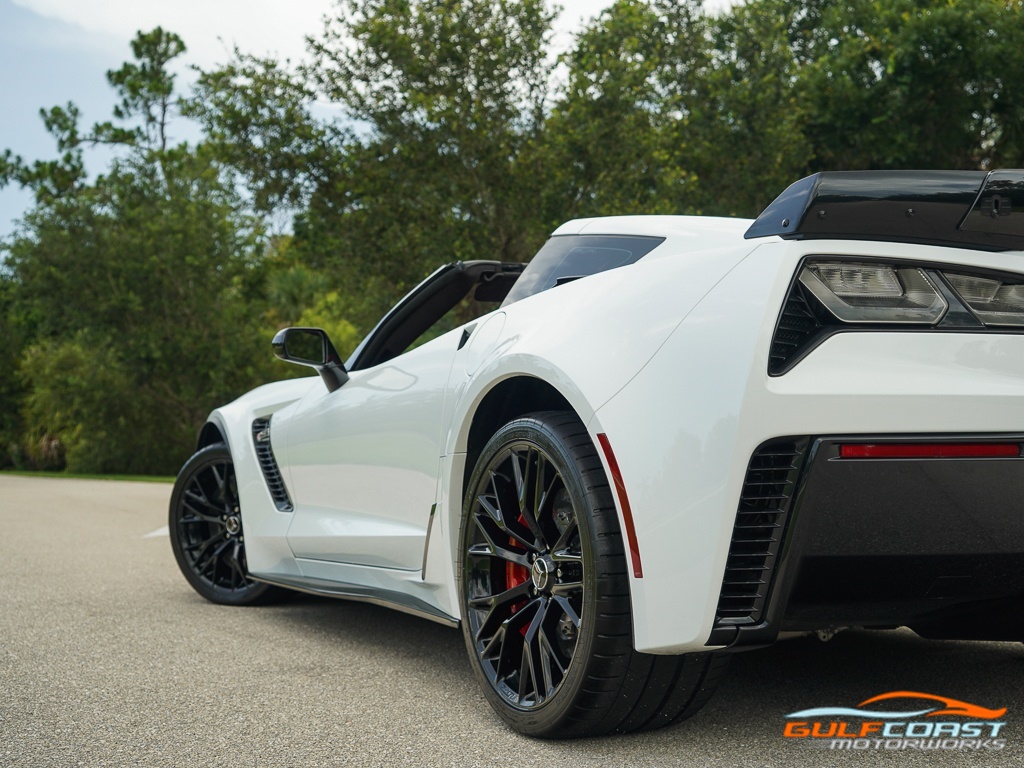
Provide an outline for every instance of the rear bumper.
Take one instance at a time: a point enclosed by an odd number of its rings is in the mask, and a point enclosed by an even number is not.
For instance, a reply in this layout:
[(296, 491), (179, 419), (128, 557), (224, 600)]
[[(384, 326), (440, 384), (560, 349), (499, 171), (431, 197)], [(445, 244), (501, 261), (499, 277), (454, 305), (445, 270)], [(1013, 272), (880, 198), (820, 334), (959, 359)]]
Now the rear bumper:
[[(780, 631), (820, 629), (843, 626), (908, 626), (926, 637), (1024, 641), (1024, 458), (1019, 454), (1024, 435), (929, 435), (925, 438), (910, 436), (872, 436), (800, 437), (769, 441), (755, 452), (748, 469), (709, 645), (745, 648), (773, 643)], [(840, 444), (895, 444), (927, 442), (1017, 443), (1015, 458), (840, 458)], [(763, 469), (771, 461), (777, 468)]]

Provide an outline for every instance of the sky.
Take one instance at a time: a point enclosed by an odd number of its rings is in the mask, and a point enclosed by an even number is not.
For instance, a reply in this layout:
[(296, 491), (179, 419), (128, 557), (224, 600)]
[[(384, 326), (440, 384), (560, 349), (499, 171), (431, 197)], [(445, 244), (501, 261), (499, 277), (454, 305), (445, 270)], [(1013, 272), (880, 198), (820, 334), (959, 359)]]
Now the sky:
[[(304, 56), (304, 38), (322, 29), (321, 18), (335, 6), (334, 0), (97, 0), (0, 0), (0, 152), (7, 148), (29, 160), (53, 157), (55, 149), (39, 118), (39, 109), (73, 101), (81, 110), (83, 127), (109, 118), (115, 99), (104, 74), (131, 58), (130, 41), (138, 30), (161, 26), (182, 36), (189, 50), (182, 58), (180, 83), (188, 82), (188, 64), (208, 68), (227, 61), (234, 46), (250, 54), (273, 54), (282, 59), (301, 60)], [(607, 6), (612, 0), (559, 0), (564, 10), (556, 23), (554, 46), (567, 49), (575, 32)], [(32, 203), (29, 195), (11, 186), (0, 190), (0, 238), (12, 233), (14, 222)], [(105, 162), (101, 154), (86, 158), (94, 172)], [(731, 0), (710, 0), (708, 7), (727, 6)]]

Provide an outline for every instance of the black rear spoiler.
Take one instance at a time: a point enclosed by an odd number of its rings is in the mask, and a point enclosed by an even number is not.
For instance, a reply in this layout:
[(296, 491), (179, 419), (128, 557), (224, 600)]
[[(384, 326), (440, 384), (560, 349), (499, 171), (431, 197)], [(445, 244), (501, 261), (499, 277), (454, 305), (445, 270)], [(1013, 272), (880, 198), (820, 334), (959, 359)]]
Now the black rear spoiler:
[(746, 239), (775, 236), (791, 239), (840, 239), (894, 241), (995, 251), (1024, 250), (1024, 170), (997, 170), (992, 172), (976, 171), (859, 171), (818, 173), (795, 182), (770, 204), (745, 233)]

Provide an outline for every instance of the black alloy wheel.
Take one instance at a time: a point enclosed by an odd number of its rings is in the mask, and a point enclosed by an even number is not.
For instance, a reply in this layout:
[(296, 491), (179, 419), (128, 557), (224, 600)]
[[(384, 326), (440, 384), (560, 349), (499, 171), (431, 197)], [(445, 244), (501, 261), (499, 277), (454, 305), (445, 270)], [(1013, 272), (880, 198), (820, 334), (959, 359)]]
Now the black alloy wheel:
[(587, 430), (573, 413), (543, 411), (512, 421), (497, 431), (482, 451), (467, 488), (462, 526), (459, 581), (464, 637), (485, 697), (505, 723), (530, 736), (588, 736), (660, 727), (680, 720), (702, 707), (727, 660), (710, 654), (654, 656), (633, 651), (626, 559), (610, 487)]
[(249, 576), (246, 562), (242, 521), (233, 461), (226, 445), (222, 443), (204, 448), (192, 456), (179, 473), (172, 494), (169, 513), (169, 529), (172, 548), (179, 567), (191, 586), (201, 595), (212, 602), (229, 605), (247, 605), (265, 603), (278, 597), (281, 590), (254, 580)]
[(551, 457), (534, 441), (519, 441), (505, 445), (489, 464), (476, 489), (472, 531), (466, 544), (466, 579), (468, 614), (475, 649), (490, 683), (513, 705), (526, 710), (542, 704), (558, 691), (573, 660), (584, 607), (584, 563), (576, 513), (564, 481)]

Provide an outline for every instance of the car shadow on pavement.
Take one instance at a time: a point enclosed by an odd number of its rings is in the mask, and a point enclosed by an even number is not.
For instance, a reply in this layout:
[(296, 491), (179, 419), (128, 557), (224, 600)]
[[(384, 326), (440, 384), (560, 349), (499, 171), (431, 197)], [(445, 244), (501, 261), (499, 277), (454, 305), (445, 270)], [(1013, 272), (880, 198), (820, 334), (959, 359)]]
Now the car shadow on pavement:
[(312, 630), (339, 643), (353, 643), (387, 656), (398, 662), (407, 660), (445, 672), (460, 671), (471, 677), (462, 636), (458, 629), (370, 603), (300, 594), (296, 594), (284, 603), (261, 610), (272, 610), (281, 621), (296, 624), (298, 632), (307, 633)]
[[(954, 698), (992, 709), (1007, 707), (1007, 746), (1000, 759), (1010, 759), (1021, 753), (1014, 740), (1024, 708), (1024, 692), (1018, 683), (1024, 667), (1024, 646), (1018, 643), (992, 643), (924, 640), (908, 630), (874, 631), (855, 629), (841, 632), (827, 643), (810, 636), (786, 640), (761, 650), (735, 654), (722, 684), (705, 708), (690, 720), (664, 730), (606, 738), (544, 743), (529, 740), (533, 748), (553, 757), (570, 754), (603, 757), (631, 754), (641, 746), (651, 765), (676, 763), (684, 753), (701, 765), (733, 765), (727, 756), (740, 744), (764, 756), (764, 765), (820, 764), (821, 750), (782, 737), (786, 714), (811, 707), (855, 707), (872, 696), (891, 691), (916, 691)], [(353, 647), (387, 661), (396, 674), (416, 674), (421, 680), (436, 681), (437, 693), (462, 704), (483, 728), (514, 735), (483, 707), (459, 631), (374, 605), (304, 596), (272, 609), (271, 621), (293, 625), (295, 632), (307, 636), (312, 632), (340, 649)], [(935, 765), (934, 753), (865, 755), (868, 762), (900, 758), (902, 764)], [(941, 764), (950, 765), (969, 756), (943, 754)]]

